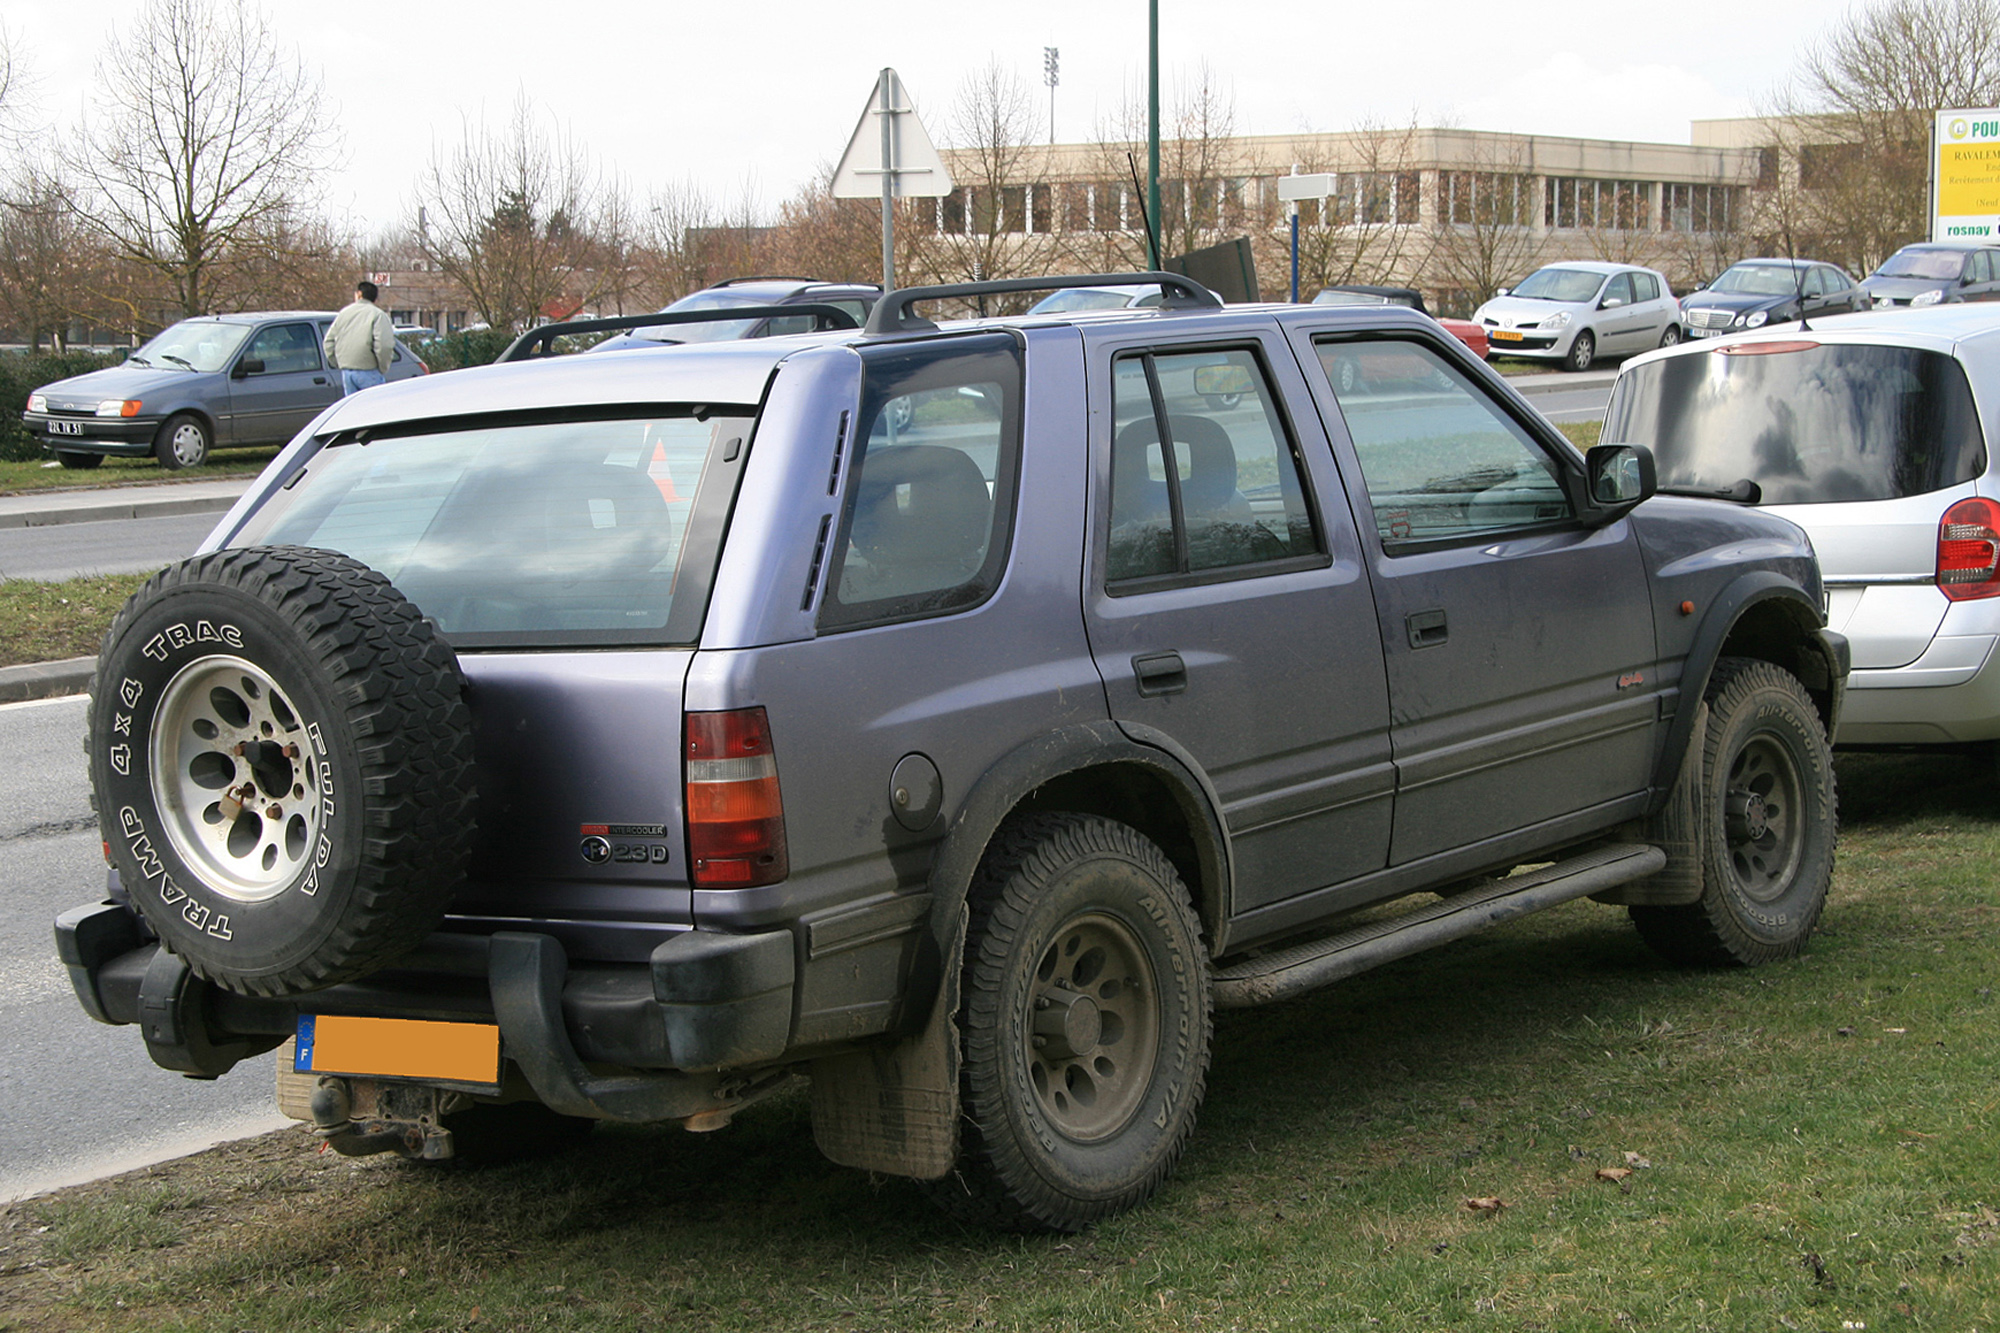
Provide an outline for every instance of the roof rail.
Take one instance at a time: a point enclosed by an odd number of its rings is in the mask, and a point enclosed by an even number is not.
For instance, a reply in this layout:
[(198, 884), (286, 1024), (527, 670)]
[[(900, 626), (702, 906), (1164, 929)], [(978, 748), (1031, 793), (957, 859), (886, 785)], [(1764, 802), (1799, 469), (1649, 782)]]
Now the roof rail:
[(810, 315), (816, 317), (815, 331), (857, 328), (857, 323), (849, 312), (831, 304), (801, 303), (781, 306), (744, 306), (702, 311), (659, 312), (643, 315), (560, 322), (539, 326), (521, 334), (497, 359), (496, 364), (551, 356), (555, 339), (568, 335), (676, 325)]
[(1180, 274), (1156, 271), (1114, 274), (1062, 275), (904, 288), (890, 292), (877, 302), (864, 329), (870, 335), (930, 331), (937, 327), (933, 322), (914, 315), (910, 309), (916, 302), (950, 298), (1058, 289), (1155, 284), (1163, 287), (1163, 307), (1178, 309), (1222, 308), (1222, 300), (1204, 286)]
[(776, 274), (766, 275), (747, 275), (731, 277), (709, 284), (708, 289), (720, 288), (753, 282), (776, 281), (795, 281), (818, 285), (829, 285), (826, 280), (798, 275)]

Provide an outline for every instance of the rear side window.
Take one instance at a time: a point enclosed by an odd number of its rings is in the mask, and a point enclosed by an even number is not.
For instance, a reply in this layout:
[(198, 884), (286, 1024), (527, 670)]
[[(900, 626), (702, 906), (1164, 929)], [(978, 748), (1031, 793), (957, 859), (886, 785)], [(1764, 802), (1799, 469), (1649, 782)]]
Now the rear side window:
[(752, 424), (748, 416), (716, 416), (706, 408), (615, 419), (511, 424), (332, 444), (311, 459), (303, 475), (246, 526), (233, 544), (296, 544), (342, 551), (378, 569), (455, 643), (464, 647), (689, 642), (697, 633), (715, 560), (718, 524), (700, 521), (702, 483), (713, 456), (735, 457)]
[(1662, 359), (1620, 376), (1607, 410), (1603, 441), (1645, 445), (1653, 451), (1661, 486), (1721, 489), (1747, 478), (1759, 484), (1764, 504), (1802, 504), (1890, 499), (1930, 492), (1972, 480), (1986, 468), (1983, 435), (1964, 371), (1954, 357), (1931, 351), (1897, 347), (1823, 344), (1802, 340)]
[(1006, 334), (864, 349), (864, 381), (835, 556), (820, 620), (822, 627), (839, 628), (946, 613), (976, 605), (992, 594), (1003, 571), (1011, 520), (1020, 431), (1021, 365), (1018, 345)]

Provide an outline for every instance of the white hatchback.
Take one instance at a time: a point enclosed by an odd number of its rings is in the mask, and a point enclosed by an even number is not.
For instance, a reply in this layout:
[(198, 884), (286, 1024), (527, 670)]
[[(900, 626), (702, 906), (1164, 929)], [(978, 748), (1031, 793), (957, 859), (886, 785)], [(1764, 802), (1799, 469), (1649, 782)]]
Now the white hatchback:
[(1766, 508), (1798, 523), (1812, 536), (1829, 598), (1828, 627), (1849, 638), (1854, 664), (1835, 742), (1849, 746), (1957, 745), (2000, 740), (2000, 478), (1988, 443), (2000, 422), (2000, 309), (1979, 304), (1843, 316), (1823, 326), (1718, 339), (1636, 359), (1621, 370), (1607, 408), (1602, 441), (1646, 445), (1654, 454), (1661, 490), (1712, 493)]
[(1621, 357), (1681, 341), (1680, 307), (1664, 277), (1655, 270), (1627, 264), (1579, 261), (1544, 266), (1512, 289), (1504, 289), (1474, 312), (1474, 321), (1484, 327), (1494, 355), (1554, 360), (1571, 371), (1587, 370), (1600, 355)]

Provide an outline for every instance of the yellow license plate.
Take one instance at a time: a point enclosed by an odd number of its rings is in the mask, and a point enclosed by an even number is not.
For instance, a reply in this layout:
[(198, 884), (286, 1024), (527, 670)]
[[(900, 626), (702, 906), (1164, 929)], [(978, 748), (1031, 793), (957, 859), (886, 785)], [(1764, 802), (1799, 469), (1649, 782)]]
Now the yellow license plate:
[(294, 1067), (297, 1072), (419, 1079), (494, 1085), (500, 1082), (500, 1036), (498, 1026), (487, 1024), (359, 1017), (301, 1015), (298, 1021)]
[(1518, 331), (1496, 329), (1489, 332), (1489, 339), (1497, 341), (1519, 341), (1523, 340), (1523, 334)]

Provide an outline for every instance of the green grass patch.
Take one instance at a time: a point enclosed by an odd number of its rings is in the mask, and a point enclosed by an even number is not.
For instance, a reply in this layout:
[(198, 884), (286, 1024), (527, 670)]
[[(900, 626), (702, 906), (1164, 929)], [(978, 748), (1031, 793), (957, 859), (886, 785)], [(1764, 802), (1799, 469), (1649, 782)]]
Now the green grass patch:
[(169, 472), (151, 458), (107, 458), (94, 469), (66, 469), (42, 459), (23, 461), (0, 461), (0, 495), (64, 489), (97, 489), (127, 485), (206, 481), (258, 474), (279, 451), (279, 445), (214, 451), (207, 465)]
[(0, 666), (57, 660), (96, 654), (112, 617), (149, 575), (133, 574), (81, 578), (60, 582), (21, 580), (0, 581)]
[(1581, 450), (1587, 450), (1599, 442), (1602, 428), (1602, 420), (1589, 420), (1577, 422), (1554, 423), (1559, 431)]
[(944, 1221), (909, 1184), (830, 1166), (815, 1153), (802, 1097), (754, 1107), (725, 1132), (698, 1137), (663, 1127), (609, 1127), (557, 1159), (475, 1171), (314, 1154), (303, 1131), (271, 1136), (0, 1211), (0, 1329), (446, 1329), (1555, 1330), (1992, 1329), (2000, 1319), (2000, 1057), (1991, 1034), (2000, 1015), (2000, 795), (1988, 765), (1952, 756), (1841, 758), (1845, 834), (1825, 927), (1801, 960), (1751, 971), (1677, 970), (1647, 953), (1619, 910), (1577, 902), (1279, 1006), (1221, 1015), (1203, 1120), (1176, 1176), (1150, 1206), (1077, 1237), (997, 1237)]

